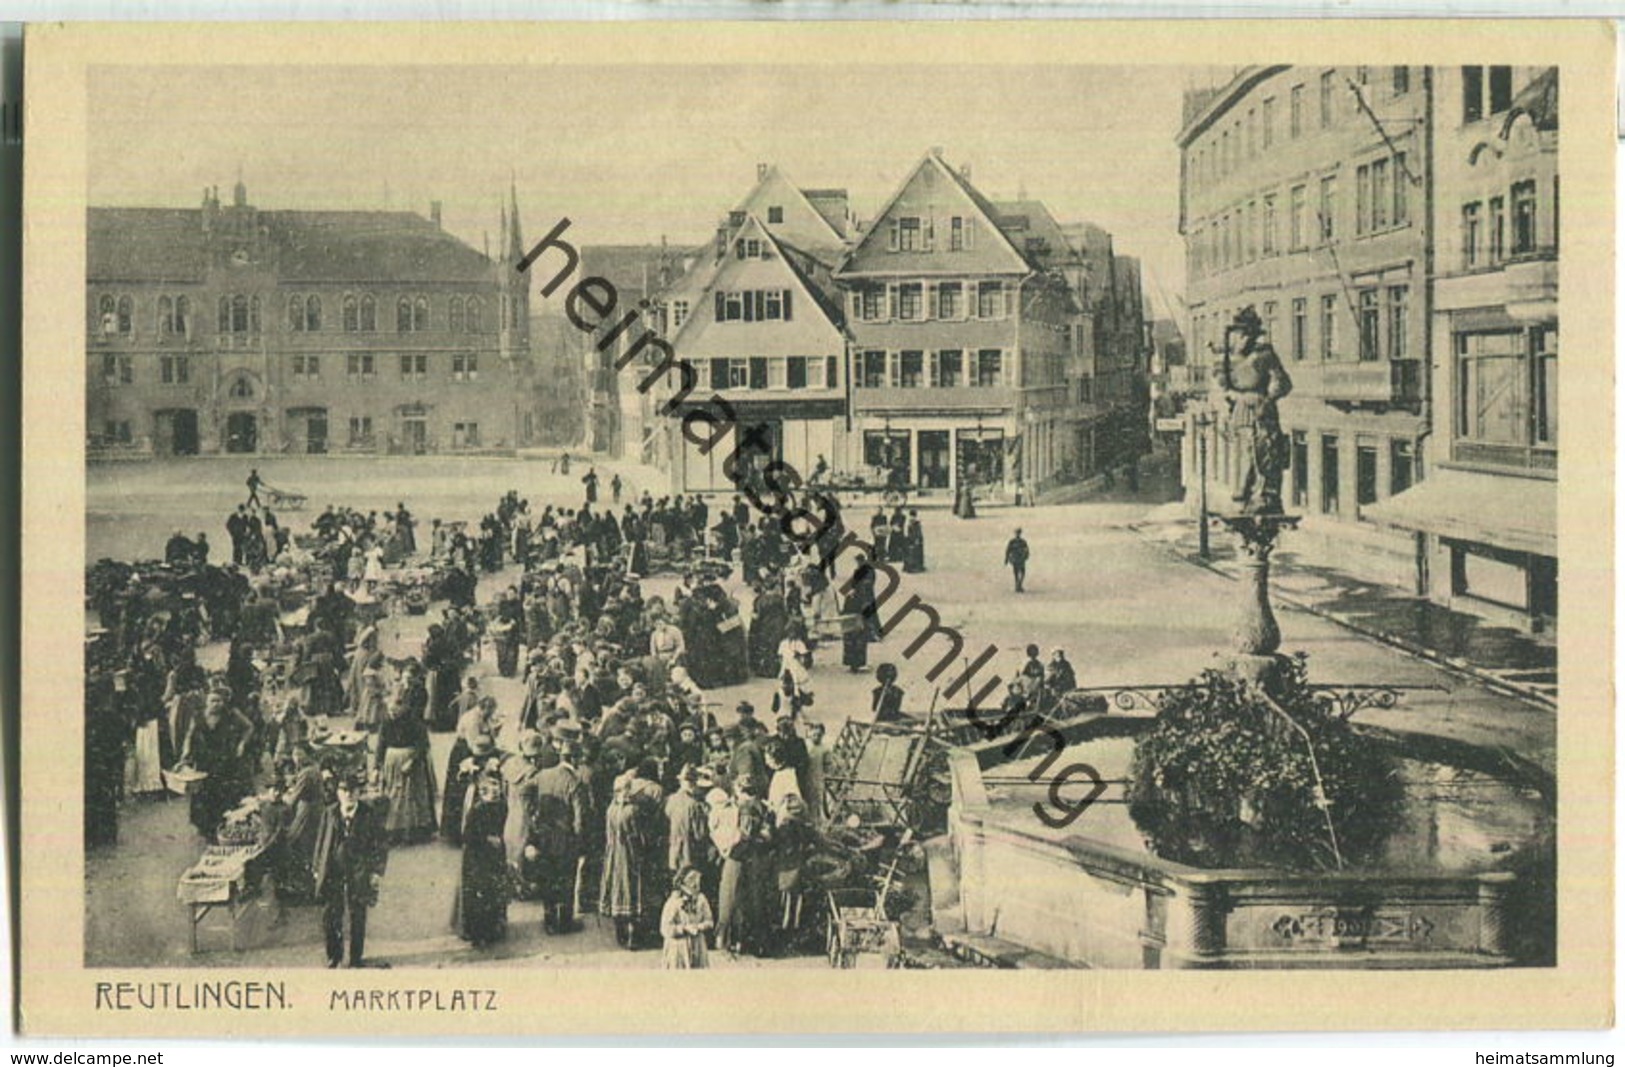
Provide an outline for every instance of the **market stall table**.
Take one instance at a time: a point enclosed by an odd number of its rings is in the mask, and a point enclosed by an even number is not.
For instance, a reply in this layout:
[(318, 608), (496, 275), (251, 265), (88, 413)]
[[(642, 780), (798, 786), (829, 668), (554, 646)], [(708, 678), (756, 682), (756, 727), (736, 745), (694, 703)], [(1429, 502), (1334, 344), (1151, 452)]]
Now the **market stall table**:
[(178, 899), (189, 908), (189, 944), (192, 955), (199, 952), (199, 928), (208, 915), (223, 907), (229, 914), (233, 950), (241, 950), (240, 923), (253, 906), (267, 906), (276, 911), (280, 908), (273, 879), (265, 861), (273, 841), (260, 844), (209, 846), (196, 864), (181, 876), (177, 890)]

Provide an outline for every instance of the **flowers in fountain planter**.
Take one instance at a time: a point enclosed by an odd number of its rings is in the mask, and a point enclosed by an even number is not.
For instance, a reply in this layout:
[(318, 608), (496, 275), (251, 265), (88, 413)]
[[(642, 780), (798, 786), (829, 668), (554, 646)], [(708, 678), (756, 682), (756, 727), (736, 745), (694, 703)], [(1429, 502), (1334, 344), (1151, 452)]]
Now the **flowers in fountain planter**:
[(1300, 870), (1336, 870), (1377, 859), (1401, 817), (1402, 787), (1389, 751), (1336, 714), (1324, 697), (1309, 687), (1306, 656), (1292, 658), (1275, 692), (1267, 694), (1219, 671), (1208, 670), (1190, 683), (1162, 694), (1155, 724), (1136, 741), (1129, 788), (1130, 814), (1152, 851), (1167, 859), (1203, 868), (1264, 866)]

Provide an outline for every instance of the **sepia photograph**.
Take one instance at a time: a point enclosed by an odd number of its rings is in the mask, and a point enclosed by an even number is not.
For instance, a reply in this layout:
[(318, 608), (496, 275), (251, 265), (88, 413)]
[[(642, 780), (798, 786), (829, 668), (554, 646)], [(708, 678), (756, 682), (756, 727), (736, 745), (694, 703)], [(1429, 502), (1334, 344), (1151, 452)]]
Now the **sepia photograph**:
[[(1607, 557), (1577, 557), (1558, 521), (1577, 433), (1606, 446), (1611, 348), (1586, 348), (1560, 420), (1560, 321), (1609, 335), (1612, 204), (1571, 172), (1570, 93), (1610, 97), (1552, 47), (1497, 38), (1469, 63), (1461, 49), (1279, 47), (1270, 61), (1230, 62), (1218, 35), (1071, 59), (1006, 32), (984, 62), (959, 26), (905, 54), (842, 35), (692, 28), (680, 50), (635, 27), (596, 28), (577, 53), (541, 32), (535, 62), (452, 37), (433, 62), (396, 47), (363, 63), (334, 38), (284, 64), (270, 48), (154, 55), (133, 43), (75, 66), (80, 187), (55, 191), (29, 228), (30, 280), (49, 240), (58, 344), (25, 352), (59, 384), (29, 400), (28, 449), (47, 435), (69, 537), (52, 546), (50, 628), (79, 662), (50, 661), (59, 698), (25, 705), (24, 770), (47, 749), (54, 778), (52, 912), (75, 934), (50, 955), (94, 984), (76, 1012), (270, 1011), (483, 1013), (521, 976), (711, 969), (774, 990), (880, 980), (825, 972), (1151, 971), (1274, 972), (1422, 974), (1450, 983), (1573, 973), (1612, 956), (1608, 934), (1577, 945), (1564, 892), (1610, 900)], [(1611, 511), (1611, 448), (1591, 449), (1587, 515)], [(1571, 868), (1572, 801), (1605, 820)], [(691, 975), (657, 987), (685, 998), (716, 988)], [(1573, 764), (1570, 729), (1602, 741)]]

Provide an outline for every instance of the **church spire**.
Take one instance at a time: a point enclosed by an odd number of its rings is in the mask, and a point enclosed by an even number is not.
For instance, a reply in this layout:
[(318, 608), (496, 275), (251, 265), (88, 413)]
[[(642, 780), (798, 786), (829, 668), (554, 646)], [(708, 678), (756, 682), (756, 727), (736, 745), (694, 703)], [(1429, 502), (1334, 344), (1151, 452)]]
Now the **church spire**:
[(508, 212), (511, 222), (508, 247), (506, 251), (510, 261), (517, 264), (523, 260), (525, 252), (520, 222), (520, 215), (517, 201), (516, 182), (511, 173), (510, 180), (510, 198)]

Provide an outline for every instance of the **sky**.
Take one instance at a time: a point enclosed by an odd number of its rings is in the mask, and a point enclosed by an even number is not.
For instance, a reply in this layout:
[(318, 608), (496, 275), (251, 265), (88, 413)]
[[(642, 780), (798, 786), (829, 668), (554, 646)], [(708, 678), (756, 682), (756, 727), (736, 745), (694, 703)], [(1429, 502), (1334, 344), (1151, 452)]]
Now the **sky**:
[(1179, 160), (1176, 144), (1183, 88), (1215, 78), (1207, 69), (1168, 67), (914, 65), (628, 65), (473, 67), (100, 67), (90, 77), (89, 202), (99, 206), (198, 206), (204, 186), (217, 185), (225, 201), (239, 173), (258, 208), (427, 210), (430, 200), (442, 200), (444, 226), (477, 248), (499, 242), (499, 208), (514, 181), (527, 240), (536, 241), (561, 215), (572, 219), (571, 236), (583, 244), (644, 243), (701, 244), (754, 183), (757, 163), (775, 163), (802, 187), (845, 187), (860, 218), (872, 218), (922, 155), (938, 146), (952, 166), (970, 165), (972, 182), (991, 198), (1041, 198), (1060, 222), (1092, 221), (1112, 232), (1118, 253), (1139, 256), (1148, 268), (1147, 292), (1160, 314), (1176, 313), (1183, 282), (1183, 245), (1177, 232)]

